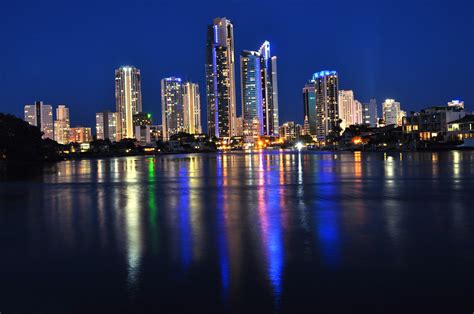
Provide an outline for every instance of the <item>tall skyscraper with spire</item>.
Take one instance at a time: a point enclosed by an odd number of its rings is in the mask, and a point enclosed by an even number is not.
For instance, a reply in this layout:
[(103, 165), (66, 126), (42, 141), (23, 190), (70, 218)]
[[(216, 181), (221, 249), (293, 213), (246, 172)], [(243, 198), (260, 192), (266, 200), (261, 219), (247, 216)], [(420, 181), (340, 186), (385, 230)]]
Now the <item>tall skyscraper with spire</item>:
[(244, 135), (250, 135), (254, 129), (251, 125), (255, 126), (255, 121), (258, 120), (259, 128), (259, 135), (274, 136), (278, 136), (278, 93), (277, 80), (276, 57), (271, 57), (270, 48), (270, 43), (266, 40), (258, 51), (243, 51), (240, 58), (241, 62), (242, 108), (244, 124)]
[(116, 110), (120, 115), (122, 138), (134, 138), (133, 115), (142, 112), (141, 78), (140, 70), (132, 66), (123, 66), (116, 70), (115, 71), (115, 88)]
[(263, 135), (270, 136), (274, 136), (278, 135), (278, 99), (277, 78), (276, 57), (271, 57), (270, 43), (266, 40), (260, 48), (259, 51), (261, 63), (260, 69), (261, 73), (262, 103), (263, 108), (262, 112), (263, 118)]
[(206, 85), (207, 107), (207, 117), (208, 133), (210, 136), (223, 137), (230, 137), (236, 135), (236, 106), (235, 73), (234, 46), (233, 24), (227, 18), (215, 18), (212, 25), (208, 25), (206, 51)]

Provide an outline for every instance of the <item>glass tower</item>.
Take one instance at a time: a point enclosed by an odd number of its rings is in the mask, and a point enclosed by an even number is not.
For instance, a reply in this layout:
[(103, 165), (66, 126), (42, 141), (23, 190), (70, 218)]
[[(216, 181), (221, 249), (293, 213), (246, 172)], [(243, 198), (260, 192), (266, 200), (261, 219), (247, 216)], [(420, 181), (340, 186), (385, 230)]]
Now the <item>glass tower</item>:
[(210, 136), (223, 137), (230, 137), (236, 135), (236, 110), (234, 50), (234, 44), (233, 25), (227, 18), (215, 18), (213, 24), (208, 26), (206, 50), (206, 85), (207, 107), (207, 117), (208, 133)]
[(183, 92), (182, 79), (175, 77), (161, 79), (161, 96), (162, 118), (163, 140), (169, 140), (169, 137), (180, 132), (185, 132), (186, 130), (184, 122)]

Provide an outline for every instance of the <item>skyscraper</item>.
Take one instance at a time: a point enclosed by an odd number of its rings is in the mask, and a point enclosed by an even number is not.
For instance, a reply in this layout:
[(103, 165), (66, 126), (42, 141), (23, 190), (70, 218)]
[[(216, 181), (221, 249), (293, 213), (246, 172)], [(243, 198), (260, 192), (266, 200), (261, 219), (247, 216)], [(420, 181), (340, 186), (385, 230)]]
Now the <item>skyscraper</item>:
[(252, 126), (256, 118), (259, 122), (263, 121), (263, 112), (262, 91), (261, 84), (262, 84), (260, 67), (261, 63), (259, 53), (254, 51), (243, 51), (240, 56), (241, 74), (241, 93), (242, 105), (243, 135), (249, 137), (263, 135), (263, 124), (259, 123), (261, 127), (257, 130), (257, 134), (254, 134)]
[(134, 138), (133, 115), (142, 111), (141, 80), (140, 70), (132, 66), (123, 66), (116, 70), (115, 71), (115, 88), (116, 110), (119, 114), (120, 112), (122, 137), (125, 138)]
[(242, 109), (244, 121), (244, 134), (249, 135), (251, 124), (255, 125), (255, 119), (257, 119), (260, 126), (259, 135), (274, 136), (278, 136), (278, 95), (276, 57), (271, 57), (270, 46), (269, 42), (265, 41), (258, 52), (252, 51), (242, 51), (241, 56), (242, 101)]
[(277, 64), (277, 57), (272, 55), (271, 60), (272, 67), (271, 68), (272, 78), (273, 104), (273, 114), (274, 118), (273, 127), (273, 135), (275, 136), (279, 136), (279, 112), (278, 91), (278, 85)]
[(24, 120), (31, 125), (36, 126), (43, 132), (43, 138), (54, 139), (54, 134), (53, 113), (51, 105), (44, 105), (42, 101), (37, 101), (32, 105), (25, 105), (24, 110)]
[(395, 101), (394, 99), (386, 99), (382, 105), (383, 113), (383, 119), (385, 123), (385, 125), (401, 125), (402, 113), (400, 105), (400, 103)]
[(343, 130), (351, 125), (356, 125), (362, 123), (362, 106), (360, 102), (354, 99), (354, 95), (352, 90), (340, 90), (338, 93), (338, 107), (339, 117), (342, 121), (341, 123), (341, 127)]
[(208, 132), (210, 136), (223, 137), (230, 137), (235, 135), (236, 101), (235, 88), (234, 42), (233, 27), (232, 23), (226, 18), (215, 18), (213, 24), (208, 26), (206, 52), (206, 85), (207, 107), (207, 116)]
[(120, 132), (121, 123), (120, 114), (115, 112), (105, 111), (96, 113), (96, 129), (97, 139), (102, 140), (108, 139), (112, 142), (117, 142), (121, 140), (121, 130)]
[(69, 142), (69, 138), (70, 120), (69, 109), (64, 105), (59, 105), (56, 110), (56, 119), (54, 122), (54, 135), (55, 141), (61, 144), (66, 144)]
[(175, 77), (161, 79), (161, 92), (162, 118), (163, 140), (169, 140), (169, 137), (180, 132), (185, 132), (183, 100), (183, 95), (182, 97), (183, 90), (182, 79)]
[(376, 127), (378, 123), (378, 114), (377, 103), (375, 98), (371, 98), (369, 102), (367, 103), (363, 103), (362, 106), (363, 115), (363, 119), (362, 123), (369, 126), (374, 127)]
[(315, 86), (314, 82), (305, 85), (303, 89), (303, 93), (304, 115), (305, 123), (307, 123), (307, 128), (306, 132), (309, 132), (310, 135), (316, 135), (316, 122), (317, 124), (316, 117), (316, 99)]
[[(278, 118), (278, 94), (277, 89), (274, 91), (273, 87), (277, 80), (277, 70), (276, 65), (277, 59), (271, 57), (270, 43), (266, 40), (260, 48), (259, 51), (261, 63), (260, 69), (261, 73), (262, 102), (263, 108), (262, 112), (263, 118), (263, 135), (272, 136), (279, 134), (277, 129), (276, 133), (274, 128), (278, 129), (278, 124), (275, 127), (274, 123)], [(275, 115), (274, 98), (276, 98), (276, 113)]]
[(339, 118), (338, 105), (338, 76), (336, 71), (322, 71), (314, 74), (312, 80), (315, 84), (316, 106), (316, 135), (319, 141), (324, 141), (329, 134), (333, 132), (334, 128), (337, 126)]
[(184, 126), (187, 133), (194, 134), (202, 134), (201, 115), (199, 85), (195, 83), (189, 82), (183, 83), (183, 96)]

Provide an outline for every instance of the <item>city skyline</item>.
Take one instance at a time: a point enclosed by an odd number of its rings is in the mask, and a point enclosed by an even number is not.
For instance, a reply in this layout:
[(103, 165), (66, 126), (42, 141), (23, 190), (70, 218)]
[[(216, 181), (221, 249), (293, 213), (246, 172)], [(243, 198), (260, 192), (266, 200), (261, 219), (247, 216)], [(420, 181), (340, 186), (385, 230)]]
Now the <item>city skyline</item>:
[[(441, 36), (432, 36), (413, 26), (415, 22), (410, 16), (396, 15), (409, 4), (401, 1), (396, 6), (364, 2), (356, 4), (343, 3), (338, 14), (350, 18), (338, 19), (334, 39), (326, 38), (328, 44), (335, 45), (335, 38), (346, 35), (344, 44), (351, 43), (350, 48), (342, 49), (337, 43), (333, 52), (323, 51), (318, 43), (305, 42), (305, 49), (295, 49), (297, 42), (311, 35), (311, 20), (307, 11), (311, 11), (312, 3), (296, 3), (284, 7), (289, 22), (298, 17), (298, 24), (284, 23), (285, 29), (276, 22), (284, 17), (278, 11), (283, 5), (277, 2), (268, 7), (275, 19), (260, 27), (255, 15), (246, 11), (247, 4), (204, 5), (209, 11), (197, 10), (195, 16), (182, 22), (173, 33), (187, 35), (175, 39), (165, 31), (163, 39), (173, 45), (185, 41), (188, 48), (184, 51), (161, 49), (148, 38), (149, 30), (143, 27), (158, 15), (162, 15), (153, 3), (150, 8), (143, 4), (137, 4), (138, 16), (134, 17), (128, 32), (136, 35), (132, 45), (120, 49), (108, 48), (108, 42), (120, 40), (125, 26), (118, 25), (118, 31), (109, 39), (104, 35), (113, 34), (111, 28), (104, 25), (96, 30), (100, 37), (92, 33), (85, 38), (82, 31), (88, 32), (91, 26), (102, 25), (107, 17), (90, 17), (91, 25), (80, 31), (68, 23), (62, 23), (68, 35), (52, 31), (56, 24), (49, 20), (30, 31), (36, 39), (25, 36), (24, 27), (17, 30), (16, 21), (6, 18), (7, 28), (16, 30), (5, 39), (13, 44), (5, 51), (1, 52), (4, 60), (9, 60), (4, 69), (6, 74), (1, 77), (5, 98), (0, 107), (0, 111), (21, 116), (21, 107), (37, 98), (51, 104), (66, 103), (75, 113), (75, 121), (82, 125), (94, 125), (94, 115), (98, 108), (114, 110), (114, 97), (109, 78), (111, 71), (123, 64), (133, 64), (143, 72), (143, 110), (160, 117), (160, 94), (157, 86), (161, 78), (174, 75), (199, 84), (204, 116), (205, 110), (204, 58), (206, 25), (216, 16), (225, 16), (234, 23), (236, 57), (242, 50), (259, 46), (264, 38), (270, 41), (275, 54), (279, 56), (280, 124), (286, 121), (303, 121), (301, 106), (301, 87), (314, 72), (323, 69), (336, 69), (341, 76), (340, 88), (355, 90), (359, 101), (366, 102), (374, 96), (379, 102), (389, 97), (399, 100), (408, 112), (429, 106), (443, 104), (452, 99), (462, 99), (469, 105), (473, 99), (471, 71), (472, 63), (466, 62), (474, 49), (470, 40), (463, 49), (452, 49), (459, 40), (468, 39), (470, 22), (464, 18), (465, 11), (455, 5), (435, 4), (427, 15), (418, 4), (410, 8), (419, 23)], [(46, 19), (59, 12), (59, 22), (68, 17), (71, 21), (78, 21), (81, 10), (72, 13), (60, 4), (51, 12), (42, 8), (26, 9), (25, 16), (41, 13)], [(52, 43), (61, 45), (60, 53), (55, 49), (30, 49), (35, 40), (44, 40), (46, 46)], [(167, 21), (182, 14), (174, 11), (175, 4), (168, 4), (173, 11), (153, 28), (169, 27)], [(444, 82), (437, 73), (457, 73), (455, 80)], [(240, 115), (240, 80), (236, 78), (237, 114)], [(456, 17), (456, 24), (442, 18), (445, 11)], [(398, 17), (396, 25), (391, 26), (381, 22), (392, 17)], [(364, 17), (365, 23), (351, 27), (356, 16)], [(323, 4), (321, 9), (329, 12), (335, 4)], [(16, 13), (15, 4), (6, 4), (12, 14)], [(67, 76), (73, 68), (82, 68), (73, 75)], [(111, 16), (121, 13), (109, 7)], [(91, 44), (99, 46), (90, 50)], [(417, 88), (412, 87), (416, 78)], [(20, 42), (13, 38), (24, 38)], [(78, 46), (78, 52), (71, 51)], [(408, 28), (412, 33), (406, 34)]]

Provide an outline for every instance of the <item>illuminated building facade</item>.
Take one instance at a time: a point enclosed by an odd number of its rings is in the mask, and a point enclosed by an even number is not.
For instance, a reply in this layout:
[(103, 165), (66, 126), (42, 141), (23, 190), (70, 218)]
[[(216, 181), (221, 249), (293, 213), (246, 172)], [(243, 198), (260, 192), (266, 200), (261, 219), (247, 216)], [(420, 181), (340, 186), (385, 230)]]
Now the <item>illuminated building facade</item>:
[(120, 114), (115, 112), (104, 111), (102, 112), (96, 113), (96, 135), (98, 140), (103, 140), (108, 139), (112, 142), (116, 142), (122, 140), (121, 133), (121, 129), (120, 131), (121, 123)]
[(200, 96), (199, 89), (199, 85), (195, 83), (189, 82), (183, 83), (183, 90), (182, 94), (183, 98), (184, 123), (184, 127), (187, 133), (194, 134), (202, 134), (201, 115)]
[(316, 135), (317, 131), (316, 122), (316, 102), (315, 83), (307, 83), (303, 89), (303, 94), (304, 114), (305, 128), (306, 128), (305, 132), (310, 135)]
[(69, 109), (64, 105), (59, 105), (56, 110), (56, 119), (54, 122), (54, 140), (60, 144), (66, 144), (69, 142), (69, 138), (70, 118)]
[(339, 90), (338, 95), (338, 107), (339, 117), (342, 121), (340, 126), (343, 130), (351, 125), (355, 125), (362, 124), (362, 106), (360, 102), (354, 99), (354, 95), (352, 90)]
[(316, 135), (318, 140), (322, 141), (326, 140), (326, 137), (331, 134), (338, 123), (339, 118), (338, 105), (338, 75), (336, 71), (321, 71), (313, 75), (312, 81), (315, 85), (316, 107)]
[(91, 128), (85, 127), (77, 127), (73, 128), (70, 128), (69, 137), (69, 142), (76, 143), (87, 143), (92, 141), (92, 137)]
[(170, 77), (161, 80), (161, 94), (162, 116), (163, 139), (168, 141), (171, 136), (180, 132), (186, 132), (184, 121), (183, 91), (182, 79), (175, 77)]
[(236, 104), (234, 42), (233, 25), (227, 18), (215, 18), (213, 24), (208, 26), (206, 50), (206, 63), (205, 67), (206, 73), (207, 118), (208, 132), (209, 136), (224, 137), (230, 137), (235, 135), (236, 131)]
[(369, 102), (367, 103), (363, 103), (362, 106), (362, 122), (365, 126), (366, 125), (373, 127), (376, 127), (378, 123), (378, 115), (377, 102), (375, 98), (371, 98)]
[(250, 137), (258, 136), (263, 134), (263, 129), (258, 129), (255, 135), (252, 127), (255, 119), (259, 121), (263, 121), (263, 114), (262, 89), (261, 84), (262, 84), (260, 67), (261, 63), (259, 53), (254, 51), (243, 51), (240, 56), (241, 74), (241, 86), (242, 112), (243, 132), (243, 136)]
[(385, 125), (402, 125), (403, 112), (402, 112), (400, 107), (400, 103), (395, 101), (394, 99), (387, 99), (383, 102), (382, 106), (383, 114), (383, 118)]
[(142, 112), (141, 78), (140, 70), (132, 66), (123, 66), (116, 70), (115, 71), (115, 87), (116, 111), (120, 113), (121, 123), (122, 138), (134, 138), (133, 115)]
[(43, 132), (43, 139), (49, 138), (50, 139), (54, 139), (53, 109), (51, 105), (46, 105), (41, 101), (37, 101), (32, 105), (25, 105), (24, 110), (24, 120), (31, 125), (36, 126)]
[(133, 115), (133, 126), (141, 126), (152, 125), (152, 116), (150, 113), (140, 112)]
[[(244, 136), (250, 136), (266, 135), (269, 136), (278, 136), (278, 97), (276, 57), (271, 57), (270, 48), (270, 43), (266, 40), (258, 51), (243, 51), (240, 58), (241, 64), (242, 104), (242, 108), (244, 123)], [(258, 134), (254, 134), (252, 126), (255, 125), (255, 119), (258, 119), (258, 123), (260, 127)]]

